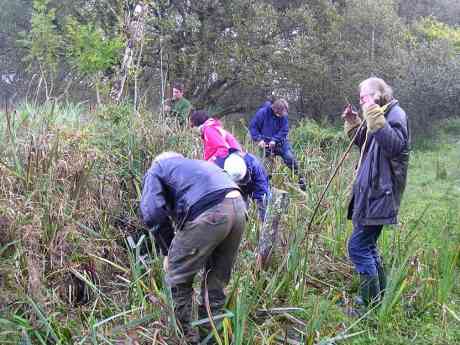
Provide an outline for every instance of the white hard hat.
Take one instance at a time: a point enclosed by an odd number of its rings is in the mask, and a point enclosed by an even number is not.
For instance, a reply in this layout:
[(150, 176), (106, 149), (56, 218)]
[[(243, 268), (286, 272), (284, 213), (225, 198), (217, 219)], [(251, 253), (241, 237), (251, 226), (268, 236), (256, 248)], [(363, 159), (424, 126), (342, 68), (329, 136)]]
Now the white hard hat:
[(224, 169), (230, 176), (233, 180), (233, 181), (238, 182), (240, 181), (246, 176), (247, 172), (247, 168), (246, 164), (244, 160), (240, 155), (236, 153), (231, 153), (226, 159), (224, 165)]

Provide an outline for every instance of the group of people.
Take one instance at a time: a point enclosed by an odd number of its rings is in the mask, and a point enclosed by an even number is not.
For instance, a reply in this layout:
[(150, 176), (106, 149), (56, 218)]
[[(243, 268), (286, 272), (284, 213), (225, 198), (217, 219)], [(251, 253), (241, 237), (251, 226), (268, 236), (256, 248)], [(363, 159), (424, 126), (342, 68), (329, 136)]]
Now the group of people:
[[(142, 219), (146, 226), (152, 229), (156, 244), (164, 256), (164, 267), (166, 274), (166, 281), (171, 290), (176, 319), (189, 344), (199, 344), (200, 332), (191, 326), (193, 283), (195, 275), (203, 268), (202, 297), (207, 289), (211, 314), (215, 316), (223, 312), (226, 298), (224, 288), (228, 284), (246, 224), (247, 199), (251, 198), (256, 202), (260, 219), (264, 221), (271, 198), (270, 181), (266, 171), (256, 156), (244, 151), (234, 136), (223, 128), (219, 121), (211, 117), (204, 111), (194, 111), (190, 116), (190, 125), (199, 130), (204, 148), (203, 160), (189, 159), (176, 152), (166, 152), (157, 156), (144, 177), (142, 196), (140, 206)], [(409, 152), (409, 132), (406, 114), (393, 97), (392, 90), (381, 78), (369, 78), (359, 85), (360, 94), (361, 116), (348, 106), (342, 115), (346, 132), (360, 149), (360, 157), (356, 172), (348, 215), (354, 227), (348, 245), (349, 256), (360, 277), (360, 298), (356, 301), (359, 308), (366, 308), (381, 300), (386, 282), (382, 261), (376, 245), (384, 224), (396, 224), (401, 198), (406, 182)], [(289, 129), (287, 120), (288, 104), (283, 98), (263, 104), (251, 121), (250, 132), (253, 140), (267, 153), (280, 155), (288, 166), (299, 176), (298, 165), (287, 138)], [(198, 308), (199, 318), (209, 317), (204, 302)], [(307, 187), (304, 179), (299, 177), (300, 188)]]
[[(289, 106), (287, 101), (281, 98), (275, 101), (268, 101), (264, 102), (250, 122), (249, 131), (253, 140), (263, 153), (264, 157), (271, 157), (280, 156), (284, 162), (298, 178), (299, 187), (304, 191), (307, 189), (306, 179), (300, 174), (298, 164), (288, 139), (289, 128), (288, 121), (288, 112)], [(188, 120), (191, 127), (198, 128), (202, 137), (204, 145), (204, 150), (203, 159), (208, 161), (228, 156), (228, 149), (241, 151), (241, 146), (232, 134), (227, 132), (224, 136), (222, 125), (219, 120), (210, 117), (205, 110), (200, 110), (192, 112), (192, 103), (184, 97), (184, 83), (175, 82), (172, 88), (172, 98), (167, 100), (164, 109), (169, 115), (177, 120), (180, 125), (186, 125)], [(223, 163), (221, 159), (218, 163)]]

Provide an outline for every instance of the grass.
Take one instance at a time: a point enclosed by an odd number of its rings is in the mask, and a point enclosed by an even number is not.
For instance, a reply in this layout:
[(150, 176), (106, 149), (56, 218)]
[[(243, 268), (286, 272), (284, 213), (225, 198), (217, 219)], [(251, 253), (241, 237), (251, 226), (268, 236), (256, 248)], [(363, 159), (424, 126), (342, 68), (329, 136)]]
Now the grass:
[[(118, 108), (107, 107), (90, 114), (81, 106), (54, 104), (35, 108), (25, 105), (18, 108), (16, 114), (0, 114), (0, 326), (0, 344), (180, 344), (180, 335), (175, 328), (169, 292), (164, 283), (161, 258), (148, 246), (150, 255), (145, 258), (137, 211), (142, 176), (154, 155), (164, 150), (176, 150), (196, 159), (201, 155), (199, 138), (188, 130), (178, 128), (174, 122), (149, 113), (131, 115), (126, 106)], [(273, 185), (290, 192), (290, 206), (282, 221), (282, 239), (273, 263), (266, 271), (258, 271), (255, 262), (259, 225), (254, 207), (250, 211), (250, 218), (228, 292), (228, 316), (218, 338), (222, 344), (434, 344), (460, 344), (460, 291), (459, 287), (460, 219), (460, 121), (452, 120), (441, 124), (437, 139), (420, 144), (412, 151), (408, 184), (403, 200), (400, 225), (384, 231), (380, 244), (390, 276), (388, 290), (380, 307), (361, 320), (350, 319), (343, 313), (343, 305), (348, 303), (356, 291), (357, 283), (346, 255), (346, 240), (352, 230), (345, 213), (348, 193), (356, 152), (351, 155), (327, 194), (310, 234), (304, 234), (315, 203), (347, 142), (339, 131), (304, 122), (292, 131), (293, 145), (311, 182), (311, 188), (305, 193), (298, 189), (294, 179), (280, 162), (276, 163)], [(251, 152), (257, 152), (242, 131), (239, 138)], [(126, 239), (131, 234), (135, 239), (135, 248), (131, 250)]]

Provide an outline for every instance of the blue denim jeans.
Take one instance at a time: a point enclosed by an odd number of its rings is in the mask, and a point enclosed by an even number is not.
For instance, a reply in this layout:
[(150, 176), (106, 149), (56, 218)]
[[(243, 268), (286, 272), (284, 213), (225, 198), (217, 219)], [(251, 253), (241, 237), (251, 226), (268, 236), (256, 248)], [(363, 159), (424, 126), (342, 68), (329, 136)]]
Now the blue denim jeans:
[(382, 231), (383, 225), (376, 225), (368, 226), (357, 224), (353, 224), (353, 231), (348, 243), (348, 250), (349, 256), (355, 267), (356, 271), (360, 274), (365, 274), (371, 276), (378, 276), (378, 267), (381, 266), (381, 259), (377, 247), (377, 241)]
[[(274, 154), (277, 155), (281, 156), (285, 164), (292, 170), (293, 170), (296, 175), (298, 175), (298, 164), (291, 146), (289, 142), (287, 140), (282, 143), (283, 144), (276, 145), (274, 150)], [(270, 151), (267, 150), (266, 154), (269, 155)]]

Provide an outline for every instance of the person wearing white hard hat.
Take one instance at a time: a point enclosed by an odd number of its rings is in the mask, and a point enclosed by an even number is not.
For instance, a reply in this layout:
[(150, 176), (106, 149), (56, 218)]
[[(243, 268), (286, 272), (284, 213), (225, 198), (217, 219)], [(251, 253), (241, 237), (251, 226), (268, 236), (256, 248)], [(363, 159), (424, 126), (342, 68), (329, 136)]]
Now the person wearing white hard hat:
[(259, 217), (262, 222), (265, 220), (267, 205), (270, 199), (271, 194), (268, 175), (265, 169), (256, 156), (246, 152), (237, 151), (231, 149), (229, 155), (225, 158), (216, 158), (215, 163), (225, 170), (238, 185), (242, 191), (244, 197), (246, 201), (249, 197), (254, 200), (257, 206)]

